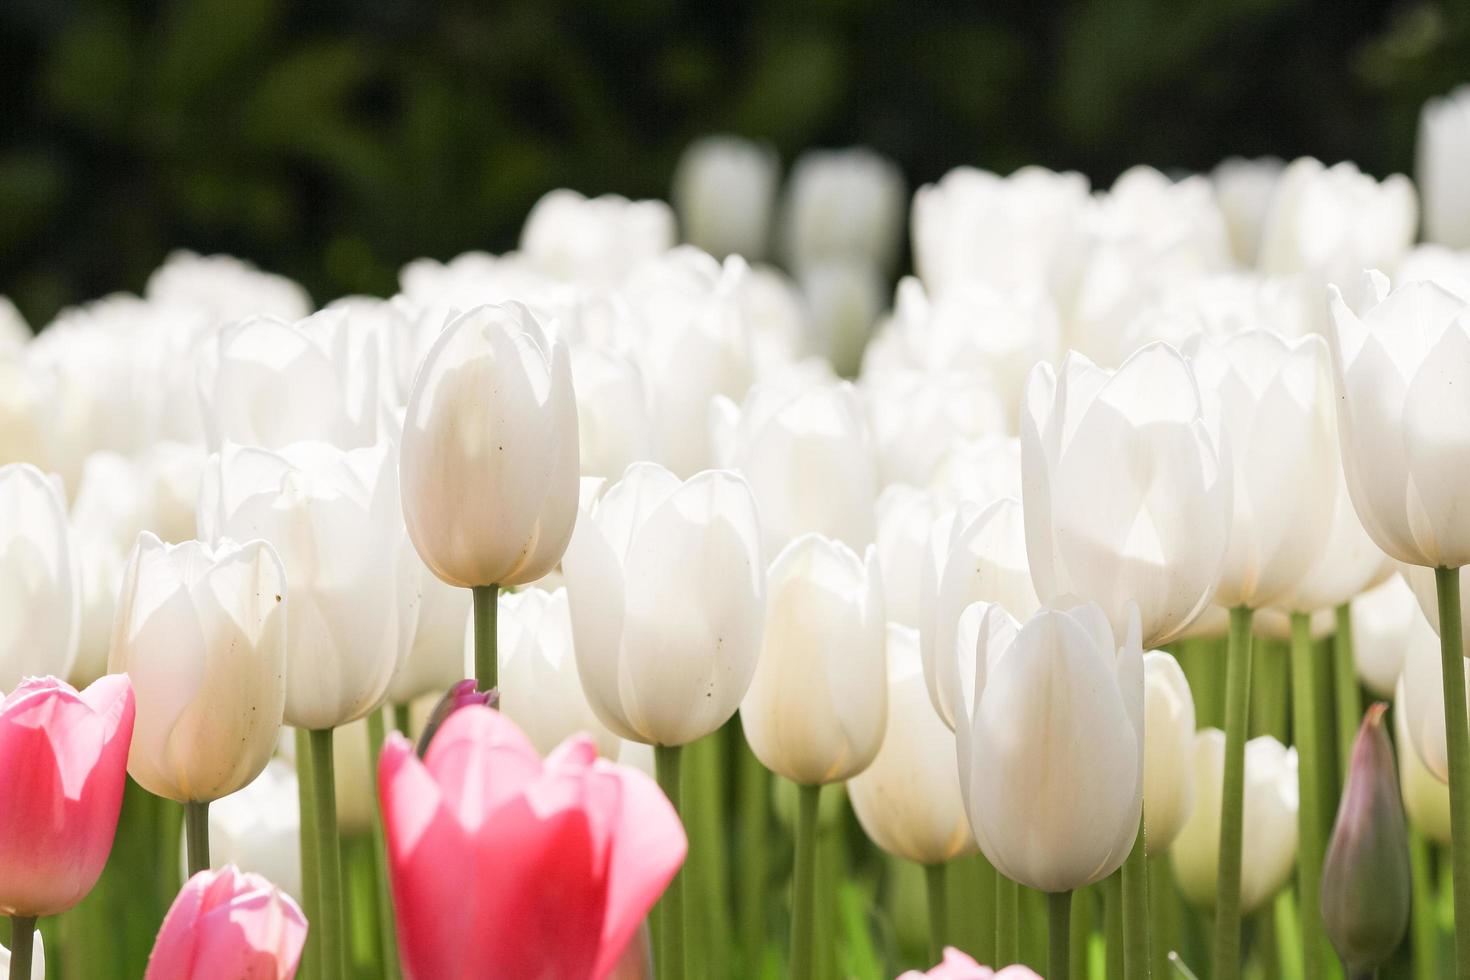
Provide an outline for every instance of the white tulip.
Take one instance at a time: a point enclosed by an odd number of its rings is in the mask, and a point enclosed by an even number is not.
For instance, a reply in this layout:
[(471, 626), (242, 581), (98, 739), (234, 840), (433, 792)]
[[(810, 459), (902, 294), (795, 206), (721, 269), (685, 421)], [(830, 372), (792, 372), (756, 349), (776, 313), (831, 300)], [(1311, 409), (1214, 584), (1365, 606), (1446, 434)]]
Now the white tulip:
[(1147, 853), (1151, 856), (1164, 853), (1179, 835), (1194, 806), (1193, 758), (1195, 731), (1195, 711), (1192, 693), (1187, 680), (1177, 661), (1167, 652), (1151, 651), (1144, 654), (1145, 713), (1144, 788), (1143, 803)]
[[(606, 729), (594, 713), (582, 688), (574, 647), (571, 617), (565, 588), (550, 593), (535, 587), (500, 596), (497, 625), (499, 670), (500, 710), (518, 725), (542, 755), (547, 755), (568, 737), (581, 732), (593, 737), (602, 756), (615, 759), (621, 740)], [(473, 631), (465, 631), (466, 660), (473, 661)]]
[(904, 484), (893, 484), (884, 489), (876, 503), (877, 532), (876, 540), (884, 584), (886, 610), (889, 621), (918, 628), (923, 621), (923, 583), (926, 577), (937, 584), (939, 569), (934, 568), (936, 554), (931, 539), (941, 512), (936, 493)]
[(1465, 186), (1464, 175), (1470, 164), (1470, 86), (1462, 85), (1445, 96), (1428, 100), (1421, 111), (1416, 152), (1416, 181), (1423, 198), (1424, 237), (1428, 241), (1461, 248), (1470, 247), (1470, 190)]
[(982, 508), (1003, 497), (1021, 498), (1023, 493), (1021, 444), (1019, 438), (990, 436), (956, 442), (940, 458), (934, 468), (929, 485), (947, 506), (973, 505)]
[(742, 728), (754, 754), (767, 768), (801, 785), (817, 785), (846, 780), (864, 770), (877, 755), (887, 722), (886, 634), (881, 573), (875, 548), (870, 545), (862, 559), (843, 543), (812, 533), (793, 540), (772, 562), (767, 578), (765, 637), (756, 671), (740, 707)]
[(848, 795), (859, 821), (869, 838), (889, 853), (923, 864), (939, 864), (976, 850), (961, 797), (954, 735), (934, 711), (923, 678), (917, 631), (891, 622), (887, 627), (888, 693), (887, 728), (877, 755), (869, 766), (847, 784)]
[(77, 654), (80, 610), (80, 572), (77, 546), (67, 518), (65, 503), (59, 480), (26, 463), (0, 466), (0, 690), (11, 691), (24, 677), (50, 675), (68, 677)]
[(1331, 506), (1331, 518), (1325, 543), (1309, 570), (1280, 605), (1290, 611), (1312, 612), (1334, 608), (1381, 584), (1395, 572), (1395, 565), (1368, 536), (1353, 506), (1339, 454), (1335, 418), (1330, 419), (1334, 436), (1329, 442), (1329, 451), (1333, 457), (1332, 478), (1337, 488)]
[(231, 863), (242, 870), (260, 874), (298, 900), (302, 899), (299, 820), (299, 799), (297, 774), (289, 762), (275, 757), (257, 778), (239, 791), (212, 803), (209, 810), (210, 858), (214, 869)]
[(472, 595), (470, 591), (449, 585), (429, 571), (405, 535), (400, 546), (399, 583), (400, 608), (399, 617), (401, 643), (406, 652), (390, 683), (386, 700), (393, 705), (407, 704), (424, 695), (440, 696), (452, 685), (468, 676), (464, 652), (464, 635), (471, 618)]
[[(1295, 863), (1298, 839), (1297, 814), (1299, 803), (1296, 749), (1287, 749), (1271, 736), (1260, 736), (1247, 742), (1245, 749), (1242, 862), (1240, 902), (1242, 914), (1249, 914), (1273, 896), (1290, 879)], [(1214, 905), (1218, 872), (1221, 803), (1224, 775), (1225, 737), (1222, 731), (1210, 727), (1196, 733), (1193, 750), (1194, 808), (1170, 851), (1176, 881), (1187, 900), (1206, 909)]]
[(1235, 260), (1240, 266), (1251, 267), (1257, 262), (1264, 225), (1285, 164), (1277, 158), (1248, 159), (1233, 157), (1219, 163), (1210, 174), (1221, 210), (1224, 215)]
[(737, 297), (743, 310), (743, 318), (748, 327), (754, 378), (775, 382), (789, 372), (815, 360), (816, 341), (809, 311), (796, 282), (784, 272), (769, 265), (755, 265), (748, 269), (737, 290)]
[(799, 535), (813, 531), (839, 540), (857, 550), (873, 542), (875, 533), (876, 471), (864, 412), (854, 389), (846, 383), (789, 390), (763, 385), (752, 386), (740, 409), (726, 399), (716, 399), (716, 443), (720, 444), (722, 465), (742, 473), (753, 490), (761, 514), (764, 552), (774, 555)]
[(1206, 413), (1230, 446), (1234, 485), (1229, 543), (1214, 601), (1228, 608), (1243, 606), (1255, 609), (1282, 601), (1302, 582), (1326, 543), (1331, 524), (1336, 462), (1332, 416), (1332, 386), (1326, 344), (1315, 334), (1292, 343), (1266, 331), (1253, 331), (1222, 341), (1197, 336), (1186, 349), (1205, 401)]
[(460, 587), (521, 585), (542, 577), (561, 560), (575, 522), (578, 481), (578, 443), (576, 409), (567, 347), (549, 338), (530, 311), (518, 304), (471, 309), (445, 327), (418, 372), (405, 417), (400, 472), (404, 515), (409, 534), (424, 563), (445, 582)]
[[(46, 980), (44, 945), (42, 933), (38, 930), (34, 930), (32, 937), (32, 955), (30, 975), (31, 980)], [(11, 956), (10, 949), (6, 947), (0, 947), (0, 970), (8, 976), (11, 965)]]
[(1032, 375), (1022, 416), (1022, 458), (1027, 550), (1036, 592), (1044, 603), (1059, 604), (1080, 598), (1099, 603), (1117, 628), (1123, 625), (1128, 602), (1138, 603), (1145, 643), (1154, 647), (1175, 637), (1208, 606), (1230, 541), (1232, 479), (1228, 455), (1218, 435), (1206, 422), (1203, 399), (1187, 360), (1165, 345), (1149, 345), (1132, 356), (1114, 373), (1101, 369), (1077, 353), (1068, 354), (1058, 371), (1040, 364)]
[(398, 550), (403, 532), (394, 457), (391, 445), (347, 451), (319, 443), (295, 443), (279, 452), (226, 445), (207, 468), (200, 509), (201, 536), (207, 541), (264, 539), (273, 545), (285, 566), (290, 592), (287, 643), (286, 724), (313, 729), (333, 728), (363, 716), (382, 701), (401, 657), (398, 618)]
[(641, 371), (632, 357), (602, 347), (583, 345), (571, 349), (571, 368), (576, 397), (580, 471), (582, 475), (615, 478), (631, 463), (652, 457), (654, 428)]
[(184, 250), (171, 252), (164, 264), (150, 275), (145, 292), (148, 300), (197, 310), (204, 314), (209, 324), (217, 324), (256, 315), (277, 317), (288, 321), (306, 317), (311, 309), (311, 300), (301, 286), (285, 277), (261, 271), (251, 264), (228, 255), (203, 256)]
[(1461, 519), (1461, 489), (1470, 473), (1470, 302), (1433, 282), (1410, 282), (1390, 291), (1387, 278), (1373, 271), (1360, 280), (1359, 303), (1351, 307), (1340, 290), (1329, 288), (1333, 371), (1336, 377), (1339, 436), (1348, 486), (1358, 516), (1371, 539), (1389, 556), (1412, 565), (1457, 567), (1470, 562), (1470, 525)]
[(0, 352), (9, 352), (22, 350), (32, 339), (34, 334), (30, 326), (9, 297), (0, 295)]
[(760, 649), (764, 611), (764, 570), (755, 500), (745, 481), (729, 471), (706, 471), (684, 482), (661, 466), (636, 463), (583, 512), (562, 565), (570, 604), (577, 667), (587, 699), (600, 720), (619, 737), (659, 745), (683, 745), (717, 729), (734, 714), (751, 683)]
[(1402, 672), (1411, 632), (1425, 619), (1414, 593), (1402, 576), (1393, 575), (1381, 584), (1352, 599), (1350, 610), (1353, 655), (1358, 678), (1377, 697), (1392, 697)]
[(119, 548), (108, 535), (89, 535), (85, 532), (77, 532), (80, 603), (80, 612), (76, 658), (66, 679), (79, 690), (106, 673), (118, 595), (121, 588), (129, 551)]
[(684, 150), (674, 174), (672, 197), (687, 241), (716, 257), (739, 254), (753, 261), (763, 257), (768, 246), (779, 173), (779, 160), (772, 147), (725, 134), (698, 139)]
[(589, 199), (572, 190), (558, 189), (545, 194), (530, 210), (519, 241), (522, 255), (537, 269), (559, 279), (580, 280), (607, 286), (623, 278), (639, 263), (667, 251), (676, 242), (674, 214), (665, 202), (653, 200), (633, 201), (612, 194)]
[(1065, 611), (1041, 610), (1022, 626), (997, 604), (983, 605), (974, 655), (974, 694), (953, 699), (958, 765), (967, 812), (980, 849), (1001, 874), (1025, 886), (1048, 892), (1068, 891), (1100, 880), (1119, 868), (1134, 846), (1140, 822), (1144, 781), (1144, 680), (1137, 614), (1133, 613), (1125, 641), (1118, 645), (1103, 610), (1092, 604)]
[(1407, 706), (1402, 679), (1397, 686), (1393, 708), (1395, 744), (1400, 776), (1401, 792), (1407, 816), (1412, 826), (1434, 843), (1447, 846), (1451, 843), (1452, 833), (1448, 784), (1436, 777), (1425, 764), (1414, 747), (1408, 723)]
[(810, 317), (810, 331), (815, 347), (842, 377), (856, 377), (862, 365), (864, 352), (883, 308), (886, 283), (878, 267), (867, 261), (847, 258), (829, 258), (802, 266), (798, 274), (798, 284)]
[(799, 270), (830, 259), (856, 259), (881, 270), (889, 269), (896, 260), (902, 232), (906, 191), (902, 173), (893, 161), (863, 147), (838, 150), (811, 150), (801, 155), (792, 167), (783, 208), (783, 247), (791, 266)]
[(1008, 432), (1006, 409), (995, 390), (972, 375), (961, 372), (928, 373), (907, 368), (864, 381), (861, 390), (868, 409), (870, 428), (879, 464), (881, 484), (900, 482), (927, 486), (934, 478), (936, 468), (956, 443), (965, 440), (1004, 435)]
[[(1404, 716), (1411, 743), (1420, 759), (1437, 780), (1447, 784), (1449, 780), (1449, 763), (1444, 706), (1444, 687), (1440, 639), (1431, 622), (1422, 617), (1415, 617), (1405, 642), (1398, 704)], [(1464, 664), (1466, 673), (1470, 678), (1470, 660)]]

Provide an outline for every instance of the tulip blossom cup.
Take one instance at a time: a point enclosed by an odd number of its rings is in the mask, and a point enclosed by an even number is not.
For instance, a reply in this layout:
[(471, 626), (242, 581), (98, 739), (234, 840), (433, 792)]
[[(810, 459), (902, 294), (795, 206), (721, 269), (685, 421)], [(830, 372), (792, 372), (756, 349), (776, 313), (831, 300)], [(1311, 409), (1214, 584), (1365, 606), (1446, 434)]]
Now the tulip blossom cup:
[(242, 872), (231, 865), (217, 871), (203, 870), (190, 878), (172, 904), (162, 924), (150, 956), (144, 980), (210, 980), (227, 977), (254, 980), (293, 980), (309, 928), (307, 921), (294, 900), (261, 875)]

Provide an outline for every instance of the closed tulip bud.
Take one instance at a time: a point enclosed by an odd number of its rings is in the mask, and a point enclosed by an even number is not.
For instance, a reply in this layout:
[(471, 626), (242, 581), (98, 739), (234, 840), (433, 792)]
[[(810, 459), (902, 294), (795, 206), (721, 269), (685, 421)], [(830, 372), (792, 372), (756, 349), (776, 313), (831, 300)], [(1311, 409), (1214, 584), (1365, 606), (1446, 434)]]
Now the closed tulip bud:
[(403, 436), (401, 470), (403, 512), (410, 537), (426, 565), (445, 582), (461, 587), (521, 585), (542, 577), (560, 561), (575, 521), (579, 473), (576, 406), (567, 347), (549, 337), (533, 314), (520, 304), (475, 308), (447, 324), (424, 360), (409, 398)]
[(287, 609), (285, 571), (274, 550), (262, 540), (239, 545), (223, 540), (213, 549), (194, 541), (170, 546), (145, 531), (131, 554), (120, 592), (108, 663), (110, 671), (130, 676), (139, 711), (129, 761), (129, 774), (152, 794), (179, 801), (209, 802), (236, 791), (251, 782), (266, 767), (279, 735), (286, 694)]
[[(548, 592), (535, 587), (500, 597), (498, 617), (499, 657), (499, 710), (519, 725), (542, 756), (573, 735), (583, 733), (593, 738), (600, 755), (611, 759), (617, 756), (620, 739), (605, 728), (588, 703), (578, 672), (568, 599), (564, 587)], [(467, 655), (472, 659), (472, 630), (466, 630)]]
[(1466, 167), (1470, 165), (1470, 87), (1462, 85), (1443, 97), (1428, 99), (1421, 112), (1416, 151), (1416, 182), (1423, 197), (1424, 236), (1426, 240), (1457, 248), (1470, 248), (1470, 197), (1464, 185), (1463, 176)]
[(1327, 934), (1352, 976), (1370, 975), (1393, 954), (1408, 929), (1411, 896), (1410, 861), (1404, 811), (1399, 793), (1392, 746), (1382, 717), (1388, 706), (1381, 702), (1369, 708), (1354, 744), (1345, 785), (1323, 867), (1321, 889), (1321, 913)]
[(462, 708), (478, 705), (494, 708), (499, 704), (499, 691), (479, 691), (474, 678), (468, 678), (455, 683), (436, 703), (424, 723), (419, 735), (416, 750), (420, 757), (425, 757), (434, 737), (451, 715)]
[(1350, 608), (1353, 653), (1357, 677), (1375, 696), (1386, 697), (1393, 695), (1403, 670), (1406, 650), (1416, 622), (1422, 622), (1424, 618), (1414, 593), (1401, 575), (1393, 575), (1381, 584), (1364, 592), (1352, 600)]
[(725, 134), (698, 139), (686, 148), (676, 168), (672, 195), (687, 241), (718, 258), (737, 253), (751, 260), (762, 259), (768, 246), (771, 220), (779, 175), (779, 161), (772, 147)]
[(1143, 801), (1147, 851), (1150, 856), (1164, 853), (1178, 836), (1194, 806), (1193, 758), (1195, 725), (1195, 708), (1189, 684), (1177, 661), (1170, 654), (1160, 651), (1148, 651), (1144, 657), (1145, 710), (1144, 793)]
[(1286, 599), (1308, 572), (1326, 542), (1331, 523), (1336, 454), (1332, 417), (1332, 388), (1326, 345), (1315, 334), (1292, 343), (1266, 331), (1249, 331), (1220, 342), (1197, 335), (1185, 349), (1205, 397), (1206, 413), (1231, 447), (1234, 512), (1226, 555), (1214, 601), (1222, 606), (1260, 608)]
[(1041, 602), (1055, 604), (1082, 598), (1099, 604), (1119, 631), (1129, 601), (1138, 603), (1144, 643), (1153, 648), (1175, 637), (1206, 608), (1218, 579), (1230, 537), (1232, 481), (1228, 455), (1216, 431), (1206, 422), (1204, 401), (1188, 361), (1166, 345), (1149, 345), (1132, 356), (1115, 372), (1105, 371), (1078, 354), (1068, 354), (1057, 371), (1044, 364), (1034, 370), (1022, 412), (1022, 457), (1027, 549), (1032, 576)]
[(765, 580), (755, 500), (745, 480), (730, 471), (707, 470), (684, 482), (659, 465), (643, 463), (632, 466), (584, 512), (563, 562), (579, 677), (588, 700), (600, 720), (618, 736), (655, 745), (684, 745), (717, 729), (734, 714), (752, 681), (760, 651), (765, 604)]
[(1343, 462), (1354, 506), (1370, 537), (1389, 556), (1411, 565), (1456, 567), (1470, 563), (1470, 526), (1459, 519), (1458, 487), (1465, 477), (1463, 461), (1470, 448), (1470, 429), (1449, 423), (1445, 407), (1456, 405), (1470, 378), (1470, 302), (1433, 282), (1408, 282), (1390, 291), (1388, 279), (1374, 271), (1361, 282), (1362, 301), (1352, 308), (1334, 286), (1329, 292), (1333, 367), (1340, 396), (1337, 401)]
[(0, 691), (13, 690), (23, 677), (45, 675), (67, 676), (73, 667), (78, 647), (81, 589), (78, 553), (59, 482), (29, 464), (10, 464), (0, 468)]
[[(1295, 863), (1298, 839), (1297, 812), (1299, 805), (1297, 755), (1270, 736), (1260, 736), (1247, 742), (1245, 752), (1241, 902), (1241, 914), (1249, 914), (1274, 895), (1289, 880)], [(1193, 751), (1194, 806), (1170, 853), (1176, 881), (1187, 900), (1202, 907), (1212, 907), (1216, 897), (1225, 746), (1224, 732), (1211, 728), (1196, 732)]]
[(813, 532), (837, 539), (854, 549), (862, 549), (875, 540), (876, 471), (862, 407), (852, 386), (844, 384), (787, 389), (761, 385), (753, 386), (740, 409), (726, 399), (717, 399), (717, 439), (724, 443), (722, 464), (743, 474), (754, 492), (762, 519), (763, 547), (772, 556), (801, 534)]
[(307, 935), (308, 923), (295, 901), (262, 876), (226, 866), (220, 870), (202, 870), (187, 881), (166, 914), (151, 953), (144, 980), (202, 980), (226, 976), (252, 977), (261, 980), (291, 980), (295, 975)]
[(1250, 269), (1256, 265), (1264, 226), (1272, 198), (1285, 165), (1281, 160), (1273, 158), (1248, 159), (1232, 157), (1217, 165), (1210, 175), (1229, 233), (1232, 250), (1237, 264)]
[[(40, 930), (34, 930), (31, 938), (32, 944), (32, 952), (30, 980), (46, 980), (44, 945)], [(11, 965), (11, 954), (9, 948), (0, 947), (0, 972), (8, 976)]]
[(767, 578), (765, 636), (756, 672), (740, 708), (742, 728), (754, 754), (767, 768), (799, 784), (818, 785), (847, 779), (866, 769), (878, 752), (886, 726), (887, 682), (882, 585), (876, 550), (870, 545), (863, 559), (842, 543), (811, 533), (793, 540), (772, 562)]
[(889, 853), (921, 864), (937, 864), (976, 850), (960, 793), (954, 736), (935, 711), (924, 682), (917, 631), (891, 622), (887, 627), (888, 691), (887, 725), (874, 762), (847, 784), (849, 798), (862, 828), (872, 840)]
[(1452, 838), (1449, 791), (1448, 785), (1436, 777), (1427, 767), (1414, 746), (1411, 736), (1403, 680), (1399, 679), (1392, 712), (1394, 723), (1394, 739), (1400, 775), (1400, 782), (1405, 811), (1410, 824), (1431, 842), (1448, 846)]
[(390, 735), (380, 758), (378, 781), (400, 951), (408, 977), (454, 978), (482, 975), (488, 964), (501, 976), (602, 977), (609, 973), (660, 894), (683, 863), (688, 843), (677, 815), (655, 783), (642, 773), (599, 759), (590, 739), (571, 738), (543, 761), (515, 724), (491, 709), (475, 706), (453, 713), (420, 761), (402, 735)]
[[(949, 522), (950, 531), (942, 570), (931, 591), (927, 579), (924, 584), (924, 617), (921, 629), (924, 674), (933, 703), (943, 721), (953, 729), (968, 710), (957, 706), (956, 699), (971, 701), (974, 652), (980, 613), (974, 603), (996, 603), (1015, 619), (1028, 619), (1039, 607), (1026, 560), (1024, 519), (1019, 501), (1003, 497), (976, 514), (972, 508), (962, 507)], [(935, 548), (943, 548), (942, 538), (935, 540)], [(943, 533), (943, 521), (935, 536)]]
[(110, 674), (79, 693), (54, 677), (26, 679), (0, 702), (0, 798), (7, 802), (0, 810), (0, 914), (37, 917), (56, 914), (77, 905), (95, 885), (113, 845), (125, 782), (129, 743), (134, 729), (134, 698), (127, 677)]
[(232, 864), (244, 871), (260, 874), (297, 899), (302, 897), (300, 857), (299, 810), (299, 788), (295, 770), (287, 760), (274, 757), (256, 779), (239, 791), (212, 803), (209, 809), (210, 854), (214, 868)]
[(792, 266), (800, 270), (828, 259), (851, 259), (865, 261), (880, 270), (888, 270), (897, 258), (907, 194), (902, 173), (892, 161), (865, 147), (837, 150), (815, 150), (804, 153), (793, 165), (783, 208), (783, 249)]
[(1067, 891), (1098, 881), (1118, 869), (1132, 849), (1141, 817), (1144, 776), (1144, 674), (1136, 611), (1123, 643), (1117, 643), (1103, 610), (1092, 604), (1062, 611), (1044, 609), (1020, 625), (998, 604), (982, 606), (974, 657), (974, 700), (955, 699), (958, 764), (967, 811), (980, 849), (1001, 874), (1025, 886), (1048, 892)]
[(578, 280), (603, 287), (618, 282), (640, 263), (664, 253), (676, 243), (674, 212), (664, 202), (655, 200), (632, 201), (613, 194), (589, 199), (570, 189), (556, 189), (539, 199), (528, 215), (520, 237), (520, 252), (535, 269), (559, 279)]
[(279, 452), (227, 445), (207, 468), (200, 511), (201, 537), (209, 541), (263, 539), (272, 545), (284, 566), (290, 590), (290, 614), (287, 618), (287, 681), (284, 722), (295, 727), (325, 730), (359, 718), (382, 702), (400, 659), (397, 564), (402, 528), (391, 444), (346, 451), (321, 443), (296, 443)]

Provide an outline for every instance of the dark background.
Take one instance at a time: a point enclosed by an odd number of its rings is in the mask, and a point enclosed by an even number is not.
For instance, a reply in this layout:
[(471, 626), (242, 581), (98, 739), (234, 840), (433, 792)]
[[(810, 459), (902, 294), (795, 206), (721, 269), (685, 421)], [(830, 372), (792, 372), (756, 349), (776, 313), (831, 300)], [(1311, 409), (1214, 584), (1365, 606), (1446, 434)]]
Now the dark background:
[(502, 0), (434, 4), (409, 0), (0, 0), (0, 287), (37, 326), (63, 305), (119, 289), (136, 290), (173, 246), (234, 253), (303, 281), (319, 302), (345, 292), (392, 292), (398, 267), (411, 258), (511, 247), (528, 207), (549, 187), (665, 197), (677, 154), (692, 137), (721, 129), (770, 140), (787, 163), (804, 146), (867, 143), (898, 160), (914, 186), (964, 162), (1006, 172), (1027, 161), (1081, 170), (1103, 184), (1133, 162), (1200, 170), (1233, 153), (1353, 159), (1374, 174), (1410, 170), (1418, 109), (1424, 99), (1470, 79), (1470, 4), (1463, 0), (1375, 3), (1322, 0), (1081, 0), (1065, 3), (712, 0)]

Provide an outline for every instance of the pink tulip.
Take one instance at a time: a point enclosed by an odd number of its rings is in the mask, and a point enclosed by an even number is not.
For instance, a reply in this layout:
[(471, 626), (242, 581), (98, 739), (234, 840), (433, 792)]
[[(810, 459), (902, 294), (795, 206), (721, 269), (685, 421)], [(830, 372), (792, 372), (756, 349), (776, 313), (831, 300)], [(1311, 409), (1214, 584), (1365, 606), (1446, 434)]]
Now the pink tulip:
[(104, 676), (80, 693), (55, 677), (27, 678), (0, 703), (0, 841), (0, 914), (25, 916), (49, 916), (74, 907), (94, 886), (111, 851), (119, 816), (135, 712), (132, 688), (126, 675)]
[(953, 947), (946, 947), (942, 961), (927, 972), (909, 971), (901, 975), (897, 980), (985, 980), (1041, 980), (1038, 974), (1023, 965), (1015, 964), (996, 971), (981, 965), (965, 953)]
[(166, 915), (151, 954), (144, 980), (206, 980), (228, 977), (232, 980), (289, 980), (294, 977), (307, 934), (307, 923), (297, 903), (263, 877), (228, 865), (219, 871), (200, 871), (185, 884)]
[(592, 739), (576, 735), (554, 750), (544, 763), (516, 725), (494, 709), (471, 705), (449, 716), (420, 761), (405, 738), (391, 735), (380, 756), (379, 785), (401, 954), (409, 980), (455, 980), (491, 976), (567, 980), (607, 977), (638, 926), (685, 859), (687, 839), (675, 811), (653, 781), (639, 772), (598, 759)]

